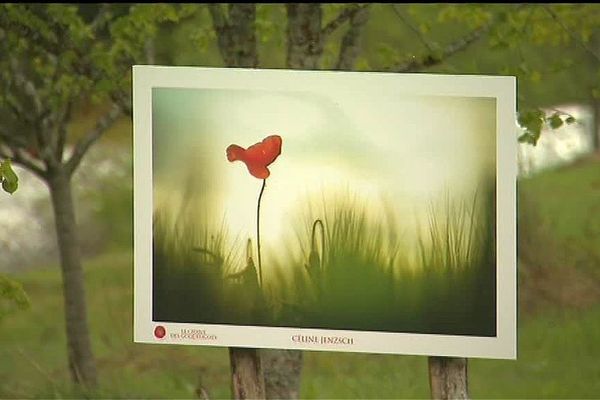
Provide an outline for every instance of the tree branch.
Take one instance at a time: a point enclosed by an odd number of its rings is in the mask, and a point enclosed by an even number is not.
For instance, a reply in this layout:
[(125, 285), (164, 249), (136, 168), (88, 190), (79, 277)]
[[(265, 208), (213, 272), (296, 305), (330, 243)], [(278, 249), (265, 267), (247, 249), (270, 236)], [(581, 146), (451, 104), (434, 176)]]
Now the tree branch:
[(352, 69), (360, 51), (359, 45), (360, 35), (363, 28), (369, 18), (369, 9), (366, 7), (361, 8), (350, 17), (350, 25), (342, 40), (338, 57), (338, 60), (336, 64), (336, 69), (343, 70), (352, 70)]
[(322, 28), (321, 32), (321, 36), (323, 41), (345, 22), (354, 16), (357, 12), (370, 6), (370, 4), (361, 5), (353, 4), (343, 9), (335, 18)]
[(445, 47), (440, 54), (436, 54), (432, 53), (418, 59), (413, 59), (407, 62), (401, 63), (387, 69), (397, 72), (416, 72), (426, 68), (440, 64), (452, 56), (465, 50), (471, 45), (476, 42), (492, 29), (494, 23), (489, 23), (475, 29)]
[(22, 105), (20, 104), (14, 96), (6, 95), (6, 101), (12, 113), (17, 120), (22, 120), (32, 124), (36, 121), (32, 118), (30, 114), (25, 112)]
[(90, 29), (95, 32), (101, 29), (108, 22), (109, 22), (112, 16), (110, 12), (110, 5), (107, 3), (103, 3), (100, 8), (98, 12), (90, 24)]
[(406, 17), (397, 9), (395, 4), (390, 5), (396, 15), (403, 23), (405, 25), (412, 31), (419, 40), (426, 48), (430, 52), (434, 51), (429, 43), (422, 34), (420, 30), (412, 24), (412, 22)]
[(22, 140), (21, 136), (14, 135), (8, 134), (10, 133), (0, 127), (0, 140), (4, 143), (0, 143), (5, 145), (11, 148), (25, 148), (30, 144), (26, 140)]
[(10, 59), (10, 65), (15, 79), (15, 83), (23, 88), (25, 94), (29, 96), (32, 100), (37, 115), (42, 114), (42, 103), (39, 96), (37, 89), (35, 85), (32, 81), (27, 79), (24, 75), (21, 70), (20, 64), (16, 58), (11, 56)]
[(34, 138), (41, 157), (49, 166), (55, 166), (56, 164), (54, 144), (45, 137), (45, 133), (49, 128), (49, 124), (48, 117), (50, 113), (49, 110), (44, 108), (42, 101), (35, 83), (24, 75), (19, 60), (11, 55), (10, 60), (10, 64), (14, 77), (14, 81), (17, 86), (21, 87), (23, 93), (31, 99), (33, 103), (33, 117), (25, 117), (24, 120), (30, 122)]
[(144, 49), (145, 53), (146, 63), (152, 65), (156, 64), (156, 52), (154, 38), (147, 38), (144, 44)]
[[(455, 41), (449, 44), (438, 53), (432, 52), (420, 58), (413, 57), (410, 61), (399, 63), (392, 67), (386, 68), (386, 70), (398, 72), (417, 72), (429, 67), (437, 65), (442, 63), (452, 56), (465, 50), (483, 37), (495, 27), (501, 21), (497, 15), (484, 25), (474, 29)], [(517, 4), (511, 12), (515, 11), (528, 6), (528, 4)]]
[(597, 53), (579, 38), (577, 36), (572, 30), (568, 28), (554, 11), (547, 5), (543, 5), (544, 10), (551, 16), (572, 39), (574, 41), (578, 43), (582, 48), (593, 56), (596, 60), (600, 62), (600, 55), (596, 54)]
[[(47, 179), (47, 175), (46, 171), (42, 168), (34, 164), (31, 160), (27, 159), (23, 152), (17, 148), (5, 145), (0, 147), (0, 156), (4, 159), (9, 159), (15, 163), (21, 166), (34, 174), (44, 181)], [(4, 147), (8, 147), (10, 150), (10, 154), (6, 152)]]
[(72, 154), (66, 164), (66, 169), (68, 174), (72, 174), (76, 169), (91, 146), (94, 143), (110, 128), (122, 113), (121, 107), (117, 105), (113, 105), (112, 109), (99, 120), (94, 128), (87, 132), (85, 136), (76, 143)]
[(221, 4), (217, 3), (208, 4), (209, 11), (213, 22), (213, 26), (217, 32), (222, 31), (228, 27), (228, 23), (226, 17), (223, 12)]

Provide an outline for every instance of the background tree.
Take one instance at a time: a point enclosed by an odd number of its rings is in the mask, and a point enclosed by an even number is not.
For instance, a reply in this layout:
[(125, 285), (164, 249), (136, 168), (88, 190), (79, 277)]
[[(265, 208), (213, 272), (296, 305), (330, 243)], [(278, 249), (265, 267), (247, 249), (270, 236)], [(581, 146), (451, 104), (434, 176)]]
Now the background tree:
[[(130, 113), (130, 66), (137, 60), (143, 60), (146, 41), (155, 31), (155, 25), (161, 21), (178, 19), (175, 9), (169, 6), (143, 7), (116, 7), (93, 5), (79, 6), (63, 5), (32, 5), (4, 4), (0, 10), (0, 63), (2, 87), (0, 94), (0, 156), (9, 159), (33, 173), (45, 182), (51, 195), (62, 272), (69, 368), (74, 381), (93, 387), (98, 380), (89, 334), (84, 277), (79, 246), (72, 189), (72, 179), (86, 153), (123, 113)], [(90, 102), (105, 110), (92, 128), (77, 136), (70, 125), (75, 109)]]

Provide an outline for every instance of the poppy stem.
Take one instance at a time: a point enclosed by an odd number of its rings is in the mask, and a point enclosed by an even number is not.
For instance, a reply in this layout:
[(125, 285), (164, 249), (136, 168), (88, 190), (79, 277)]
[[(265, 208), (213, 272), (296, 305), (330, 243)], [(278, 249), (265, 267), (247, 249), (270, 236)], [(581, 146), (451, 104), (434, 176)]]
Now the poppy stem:
[(266, 186), (266, 179), (263, 179), (262, 186), (259, 195), (257, 205), (257, 242), (258, 264), (259, 286), (262, 287), (262, 271), (261, 252), (260, 229), (260, 211), (261, 201), (264, 190)]

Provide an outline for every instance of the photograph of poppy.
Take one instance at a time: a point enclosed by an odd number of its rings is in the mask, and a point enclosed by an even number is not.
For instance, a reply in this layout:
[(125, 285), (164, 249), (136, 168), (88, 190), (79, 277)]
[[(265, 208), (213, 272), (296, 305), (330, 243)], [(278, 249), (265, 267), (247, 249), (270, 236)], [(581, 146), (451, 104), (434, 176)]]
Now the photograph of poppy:
[[(341, 85), (339, 79), (324, 79), (310, 83), (317, 76), (342, 77), (349, 82), (367, 79), (370, 74), (357, 74), (308, 72), (303, 85), (228, 85), (152, 86), (149, 91), (151, 150), (151, 264), (146, 270), (150, 278), (151, 305), (148, 312), (153, 324), (211, 327), (287, 328), (291, 332), (349, 332), (451, 336), (461, 338), (497, 338), (499, 334), (498, 257), (498, 139), (499, 97), (487, 94), (466, 95), (392, 89), (381, 84)], [(276, 72), (278, 80), (285, 81), (285, 71)], [(379, 74), (392, 83), (395, 74)], [(234, 72), (216, 69), (223, 77)]]

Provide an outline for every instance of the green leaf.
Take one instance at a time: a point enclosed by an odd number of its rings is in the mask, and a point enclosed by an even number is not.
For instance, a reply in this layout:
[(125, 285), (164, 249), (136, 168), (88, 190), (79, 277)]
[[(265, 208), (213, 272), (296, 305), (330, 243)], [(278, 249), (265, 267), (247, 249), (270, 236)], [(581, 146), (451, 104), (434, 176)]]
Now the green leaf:
[(537, 144), (537, 140), (539, 139), (539, 135), (537, 136), (528, 131), (527, 131), (521, 135), (518, 139), (518, 142), (523, 143), (530, 144), (534, 146)]
[(572, 116), (568, 116), (565, 120), (565, 121), (567, 124), (571, 124), (576, 122), (576, 119)]
[(21, 284), (1, 274), (0, 275), (0, 321), (5, 316), (15, 311), (25, 309), (30, 306), (30, 301)]
[(563, 120), (561, 118), (559, 114), (555, 113), (548, 119), (549, 124), (552, 129), (556, 129), (560, 128), (563, 124)]
[(12, 168), (11, 163), (9, 159), (7, 159), (0, 164), (0, 172), (2, 176), (2, 189), (11, 194), (17, 190), (18, 186), (18, 177)]

